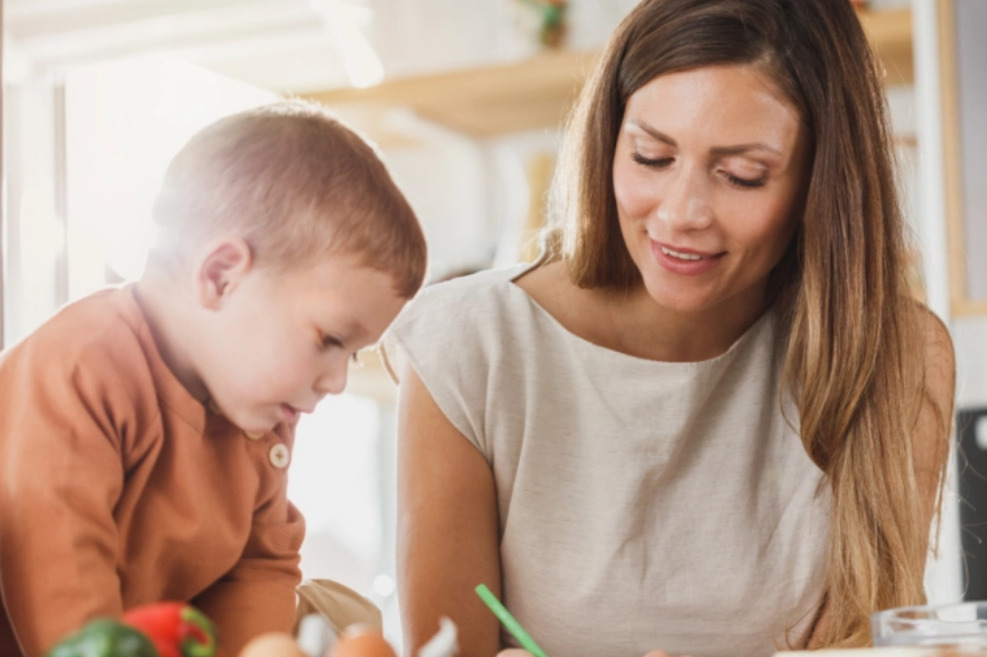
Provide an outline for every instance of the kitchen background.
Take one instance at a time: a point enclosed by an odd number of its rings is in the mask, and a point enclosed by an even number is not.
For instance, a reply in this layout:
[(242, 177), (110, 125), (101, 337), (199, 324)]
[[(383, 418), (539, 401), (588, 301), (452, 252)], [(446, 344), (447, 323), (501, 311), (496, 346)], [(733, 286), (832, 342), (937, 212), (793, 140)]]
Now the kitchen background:
[[(3, 222), (0, 234), (0, 346), (15, 343), (61, 305), (106, 284), (138, 276), (150, 234), (147, 212), (164, 166), (194, 130), (222, 115), (292, 94), (327, 103), (379, 145), (384, 158), (424, 223), (431, 250), (431, 279), (530, 257), (565, 112), (594, 54), (635, 0), (137, 0), (3, 0)], [(884, 62), (905, 198), (928, 303), (952, 328), (958, 357), (958, 405), (966, 411), (987, 406), (987, 190), (967, 180), (987, 151), (987, 136), (974, 118), (987, 102), (987, 47), (975, 37), (987, 28), (987, 3), (982, 0), (872, 0), (861, 17)], [(372, 357), (353, 374), (346, 394), (328, 400), (301, 424), (291, 475), (291, 495), (309, 520), (302, 565), (305, 577), (337, 579), (383, 607), (388, 638), (399, 642), (393, 559), (394, 481), (394, 390)], [(965, 589), (961, 536), (974, 536), (960, 519), (960, 486), (974, 467), (962, 463), (949, 480), (939, 554), (927, 581), (932, 600), (956, 600)], [(964, 431), (970, 464), (987, 448), (987, 419), (972, 413)], [(553, 24), (563, 3), (565, 24)]]

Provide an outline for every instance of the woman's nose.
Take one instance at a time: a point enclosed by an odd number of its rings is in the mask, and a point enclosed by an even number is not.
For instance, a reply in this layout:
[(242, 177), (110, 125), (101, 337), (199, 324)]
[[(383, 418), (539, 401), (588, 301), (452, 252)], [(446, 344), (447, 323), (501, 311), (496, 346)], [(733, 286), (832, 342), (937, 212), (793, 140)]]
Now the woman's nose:
[(658, 219), (676, 231), (700, 230), (711, 226), (714, 217), (710, 202), (710, 182), (706, 171), (699, 167), (682, 167), (672, 172), (666, 181), (657, 211)]

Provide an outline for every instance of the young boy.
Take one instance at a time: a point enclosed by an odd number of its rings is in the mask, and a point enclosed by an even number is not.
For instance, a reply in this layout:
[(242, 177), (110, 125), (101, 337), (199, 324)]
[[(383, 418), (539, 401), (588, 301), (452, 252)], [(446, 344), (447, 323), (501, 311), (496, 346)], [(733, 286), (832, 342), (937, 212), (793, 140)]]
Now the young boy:
[(286, 498), (286, 473), (296, 422), (325, 396), (343, 391), (348, 363), (357, 350), (374, 343), (423, 281), (427, 248), (415, 215), (370, 146), (315, 105), (288, 101), (224, 118), (196, 134), (170, 164), (153, 214), (161, 237), (139, 282), (100, 292), (68, 306), (0, 359), (0, 655), (37, 656), (94, 617), (115, 615), (138, 604), (167, 599), (192, 602), (216, 622), (225, 654), (234, 656), (248, 639), (267, 630), (291, 630), (304, 521)]

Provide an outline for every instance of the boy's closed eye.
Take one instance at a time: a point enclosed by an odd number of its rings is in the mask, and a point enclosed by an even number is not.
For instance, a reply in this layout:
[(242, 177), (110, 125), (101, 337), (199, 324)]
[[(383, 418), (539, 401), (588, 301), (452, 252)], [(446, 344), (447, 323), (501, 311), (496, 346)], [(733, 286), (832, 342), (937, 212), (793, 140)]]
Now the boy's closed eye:
[[(320, 334), (320, 347), (324, 350), (334, 348), (344, 348), (344, 344), (341, 339), (331, 334)], [(361, 361), (359, 359), (359, 350), (352, 352), (350, 359), (352, 365), (362, 365)]]
[(322, 349), (339, 348), (343, 348), (343, 343), (341, 339), (331, 334), (320, 333), (320, 337), (319, 341)]

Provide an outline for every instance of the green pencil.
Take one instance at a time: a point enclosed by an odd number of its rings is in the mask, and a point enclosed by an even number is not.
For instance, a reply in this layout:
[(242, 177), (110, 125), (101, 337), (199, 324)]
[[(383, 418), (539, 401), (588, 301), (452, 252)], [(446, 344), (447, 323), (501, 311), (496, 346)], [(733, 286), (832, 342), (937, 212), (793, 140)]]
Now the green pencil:
[(480, 583), (474, 590), (484, 602), (497, 617), (508, 631), (517, 639), (523, 648), (537, 657), (548, 657), (542, 649), (509, 612), (485, 584)]

